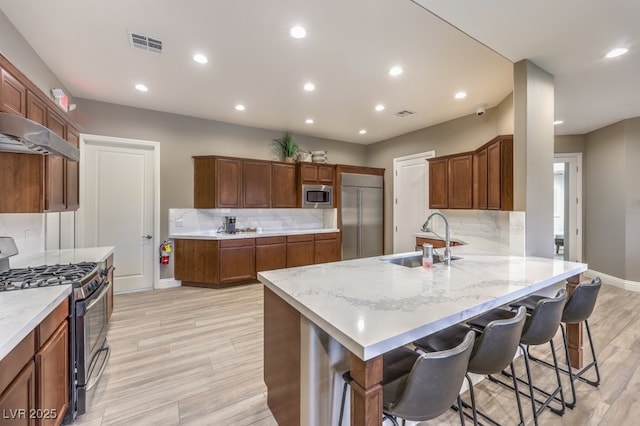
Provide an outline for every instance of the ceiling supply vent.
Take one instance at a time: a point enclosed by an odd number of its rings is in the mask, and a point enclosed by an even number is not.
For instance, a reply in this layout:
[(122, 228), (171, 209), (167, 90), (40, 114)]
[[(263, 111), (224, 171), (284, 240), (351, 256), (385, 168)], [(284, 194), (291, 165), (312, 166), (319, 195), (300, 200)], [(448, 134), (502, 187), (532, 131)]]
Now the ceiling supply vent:
[(142, 35), (130, 32), (128, 32), (131, 46), (155, 53), (162, 54), (162, 48), (163, 42), (157, 39)]
[(398, 112), (397, 112), (393, 115), (395, 115), (398, 117), (402, 118), (415, 114), (415, 112), (407, 110), (403, 110)]

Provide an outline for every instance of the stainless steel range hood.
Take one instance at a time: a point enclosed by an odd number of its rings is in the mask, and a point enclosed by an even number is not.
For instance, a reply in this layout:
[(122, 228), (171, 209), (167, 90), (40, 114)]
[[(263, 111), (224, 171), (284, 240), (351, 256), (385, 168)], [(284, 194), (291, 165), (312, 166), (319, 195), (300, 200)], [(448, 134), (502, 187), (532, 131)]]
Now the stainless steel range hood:
[(80, 156), (79, 149), (75, 147), (45, 127), (31, 120), (21, 117), (6, 113), (0, 113), (0, 151), (9, 152), (25, 153), (62, 156), (73, 161), (80, 161)]

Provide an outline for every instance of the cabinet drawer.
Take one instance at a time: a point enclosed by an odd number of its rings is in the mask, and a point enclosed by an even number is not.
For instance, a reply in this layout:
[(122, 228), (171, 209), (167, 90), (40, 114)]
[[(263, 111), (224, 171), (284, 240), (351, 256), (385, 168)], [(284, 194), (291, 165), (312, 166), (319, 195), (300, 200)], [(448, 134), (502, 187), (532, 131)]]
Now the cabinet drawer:
[(287, 243), (286, 242), (286, 236), (277, 236), (273, 237), (266, 237), (256, 238), (255, 242), (256, 246), (264, 245), (281, 244)]
[(331, 240), (336, 239), (339, 237), (339, 233), (334, 233), (321, 233), (315, 234), (314, 238), (315, 238), (316, 241), (321, 240)]
[(295, 235), (287, 236), (287, 241), (288, 243), (295, 242), (302, 242), (313, 241), (314, 238), (312, 234), (306, 234), (302, 235)]
[(42, 347), (53, 334), (59, 326), (69, 315), (69, 304), (67, 300), (65, 300), (44, 319), (36, 329), (36, 336), (38, 348)]
[(27, 363), (33, 358), (35, 351), (35, 332), (32, 331), (6, 356), (0, 361), (0, 394), (9, 385)]
[(219, 247), (222, 248), (245, 247), (255, 246), (255, 238), (241, 238), (243, 239), (221, 240), (219, 243)]

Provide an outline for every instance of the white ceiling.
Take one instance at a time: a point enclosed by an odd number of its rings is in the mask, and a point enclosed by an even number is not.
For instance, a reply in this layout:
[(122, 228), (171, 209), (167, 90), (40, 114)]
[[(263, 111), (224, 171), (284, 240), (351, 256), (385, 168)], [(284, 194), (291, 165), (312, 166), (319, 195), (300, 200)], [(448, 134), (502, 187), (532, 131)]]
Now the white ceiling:
[[(583, 134), (624, 119), (640, 116), (640, 0), (545, 0), (525, 1), (503, 0), (459, 0), (453, 1), (431, 0), (416, 0), (418, 3), (515, 63), (526, 58), (554, 75), (555, 97), (555, 118), (565, 122), (555, 128), (557, 134)], [(612, 59), (605, 59), (605, 54), (618, 46), (630, 49), (626, 55)]]
[[(0, 8), (73, 95), (72, 96), (277, 130), (367, 144), (473, 113), (475, 104), (486, 103), (492, 108), (513, 90), (512, 61), (528, 58), (556, 76), (556, 117), (566, 120), (555, 132), (563, 134), (583, 133), (627, 117), (640, 116), (639, 54), (632, 49), (639, 43), (638, 0), (579, 0), (516, 2), (510, 0), (458, 1), (422, 0), (418, 2), (502, 55), (497, 54), (409, 0), (276, 0), (270, 1), (230, 0), (145, 0), (131, 1), (67, 0), (58, 3), (48, 0), (0, 0)], [(128, 30), (164, 41), (164, 53), (159, 55), (132, 48), (127, 39)], [(621, 44), (631, 48), (630, 53), (607, 64), (602, 58), (606, 51)], [(309, 34), (299, 41), (288, 36), (290, 26), (304, 24)], [(210, 62), (202, 67), (190, 59), (196, 51), (208, 55)], [(401, 65), (406, 72), (395, 79), (386, 74), (392, 65)], [(137, 82), (146, 84), (150, 91), (143, 94), (132, 89)], [(318, 89), (309, 93), (301, 88), (306, 81), (313, 81)], [(453, 100), (453, 96), (459, 89), (469, 92), (465, 100)], [(403, 119), (393, 113), (407, 109), (417, 113)], [(233, 110), (236, 103), (247, 105), (244, 113)], [(384, 112), (373, 111), (377, 102), (386, 105)], [(315, 119), (313, 126), (304, 123), (306, 117)], [(357, 134), (364, 127), (366, 135)]]

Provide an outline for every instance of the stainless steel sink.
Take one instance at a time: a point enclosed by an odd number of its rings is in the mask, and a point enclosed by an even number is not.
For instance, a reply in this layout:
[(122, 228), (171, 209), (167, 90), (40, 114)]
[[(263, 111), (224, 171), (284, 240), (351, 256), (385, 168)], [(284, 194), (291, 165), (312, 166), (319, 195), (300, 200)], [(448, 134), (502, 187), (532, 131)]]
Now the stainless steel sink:
[[(422, 254), (413, 254), (405, 256), (388, 258), (382, 258), (379, 260), (389, 263), (391, 263), (411, 268), (415, 267), (422, 266)], [(434, 255), (433, 262), (435, 264), (444, 262), (444, 256)], [(461, 257), (451, 256), (452, 261), (456, 260), (461, 259)]]

